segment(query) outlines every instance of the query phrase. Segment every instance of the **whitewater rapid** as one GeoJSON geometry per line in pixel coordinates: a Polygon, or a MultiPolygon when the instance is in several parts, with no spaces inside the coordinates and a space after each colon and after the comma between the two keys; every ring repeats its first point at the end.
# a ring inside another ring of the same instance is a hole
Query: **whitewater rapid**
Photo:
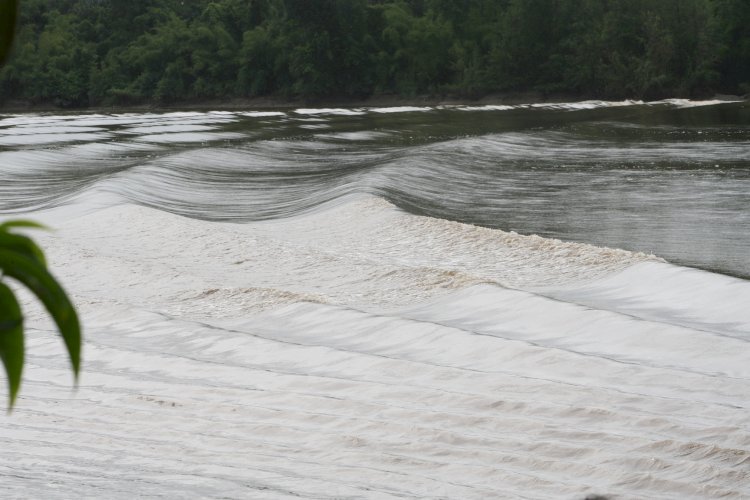
{"type": "Polygon", "coordinates": [[[750,280],[750,210],[750,109],[747,102],[671,100],[649,103],[637,101],[371,108],[304,108],[283,110],[147,113],[20,114],[0,116],[0,218],[33,218],[55,229],[33,234],[48,253],[49,264],[80,310],[85,336],[81,382],[75,391],[61,343],[46,314],[20,289],[27,318],[27,368],[16,410],[0,420],[0,483],[3,498],[268,498],[363,499],[612,498],[750,498],[750,363],[750,280]]]}
{"type": "Polygon", "coordinates": [[[74,392],[60,343],[42,312],[30,306],[27,376],[15,411],[0,424],[0,473],[6,498],[134,498],[582,498],[591,493],[623,498],[742,498],[750,494],[749,366],[747,362],[750,282],[673,265],[652,256],[489,229],[405,213],[380,198],[351,195],[290,218],[241,224],[201,221],[92,195],[77,205],[34,214],[57,227],[55,233],[38,235],[56,272],[78,305],[85,325],[84,370],[78,390],[74,392]]]}
{"type": "Polygon", "coordinates": [[[747,249],[750,245],[750,102],[668,100],[655,102],[624,101],[473,106],[402,106],[386,108],[335,108],[250,111],[23,114],[0,117],[0,214],[18,214],[76,203],[77,197],[99,191],[129,202],[199,219],[244,222],[291,217],[349,195],[365,194],[382,198],[409,212],[486,227],[660,255],[672,262],[746,278],[750,277],[747,249]]]}

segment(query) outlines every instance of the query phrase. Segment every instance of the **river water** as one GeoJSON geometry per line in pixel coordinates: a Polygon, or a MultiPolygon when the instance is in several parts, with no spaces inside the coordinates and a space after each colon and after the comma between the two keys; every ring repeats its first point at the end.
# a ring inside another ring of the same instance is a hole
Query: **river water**
{"type": "Polygon", "coordinates": [[[26,378],[17,409],[0,423],[0,478],[7,498],[131,498],[135,496],[183,498],[580,498],[592,493],[628,498],[741,498],[750,496],[750,366],[747,362],[750,319],[750,104],[744,102],[674,100],[649,103],[592,101],[554,104],[145,113],[22,114],[0,116],[0,218],[35,218],[57,229],[35,235],[47,251],[51,266],[78,306],[85,330],[84,370],[79,390],[69,393],[65,355],[44,312],[24,294],[28,339],[26,378]]]}
{"type": "Polygon", "coordinates": [[[283,112],[49,115],[7,117],[0,121],[1,174],[0,213],[56,205],[89,190],[111,191],[126,200],[201,219],[246,221],[289,216],[349,193],[370,193],[410,212],[528,234],[651,253],[677,263],[745,277],[750,276],[750,113],[748,103],[695,102],[674,100],[648,104],[592,102],[556,105],[350,109],[300,109],[283,112]]]}

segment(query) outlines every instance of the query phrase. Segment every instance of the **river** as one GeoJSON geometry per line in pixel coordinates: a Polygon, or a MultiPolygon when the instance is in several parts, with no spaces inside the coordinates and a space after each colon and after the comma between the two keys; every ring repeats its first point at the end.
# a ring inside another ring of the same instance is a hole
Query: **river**
{"type": "Polygon", "coordinates": [[[0,121],[2,156],[0,212],[51,206],[91,190],[109,191],[129,201],[200,219],[246,221],[289,216],[349,193],[370,193],[415,213],[509,231],[651,253],[680,264],[746,277],[750,276],[750,209],[750,106],[746,103],[695,102],[675,100],[647,104],[590,102],[558,105],[418,107],[359,109],[301,109],[285,112],[45,115],[8,117],[0,121]]]}
{"type": "Polygon", "coordinates": [[[747,362],[750,316],[750,103],[674,99],[647,103],[632,101],[470,106],[406,106],[383,108],[303,108],[286,110],[4,114],[0,118],[0,218],[36,218],[56,230],[37,234],[56,273],[79,308],[85,332],[83,377],[77,392],[68,391],[69,373],[60,343],[43,311],[27,296],[28,364],[17,409],[0,424],[0,477],[10,498],[131,498],[135,496],[194,498],[582,498],[590,493],[635,498],[741,498],[750,495],[750,366],[747,362]]]}

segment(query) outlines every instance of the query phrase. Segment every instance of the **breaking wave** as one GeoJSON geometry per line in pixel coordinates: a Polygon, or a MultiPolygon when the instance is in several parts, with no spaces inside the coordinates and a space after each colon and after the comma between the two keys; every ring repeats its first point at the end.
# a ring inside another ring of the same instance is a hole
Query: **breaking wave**
{"type": "Polygon", "coordinates": [[[743,103],[597,102],[519,106],[356,109],[9,116],[0,120],[0,214],[32,216],[58,229],[38,236],[54,269],[79,308],[86,332],[84,373],[77,393],[67,394],[60,386],[69,371],[45,313],[27,301],[28,359],[23,392],[0,437],[0,475],[11,498],[247,497],[300,498],[582,498],[588,494],[652,498],[748,497],[750,440],[747,418],[750,372],[745,356],[750,338],[750,281],[674,264],[679,261],[736,274],[748,273],[748,167],[747,112],[743,103]]]}

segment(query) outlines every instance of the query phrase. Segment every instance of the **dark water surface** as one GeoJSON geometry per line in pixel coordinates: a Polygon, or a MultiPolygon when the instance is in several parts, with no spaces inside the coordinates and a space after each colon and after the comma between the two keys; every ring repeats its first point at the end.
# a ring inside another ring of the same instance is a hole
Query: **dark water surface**
{"type": "Polygon", "coordinates": [[[216,112],[24,115],[6,115],[0,118],[0,214],[22,214],[30,210],[83,201],[100,193],[199,219],[245,221],[289,216],[353,192],[371,192],[411,212],[524,233],[653,253],[673,262],[750,278],[750,103],[697,103],[673,100],[656,103],[587,103],[528,106],[349,109],[319,109],[261,112],[216,112]]]}

